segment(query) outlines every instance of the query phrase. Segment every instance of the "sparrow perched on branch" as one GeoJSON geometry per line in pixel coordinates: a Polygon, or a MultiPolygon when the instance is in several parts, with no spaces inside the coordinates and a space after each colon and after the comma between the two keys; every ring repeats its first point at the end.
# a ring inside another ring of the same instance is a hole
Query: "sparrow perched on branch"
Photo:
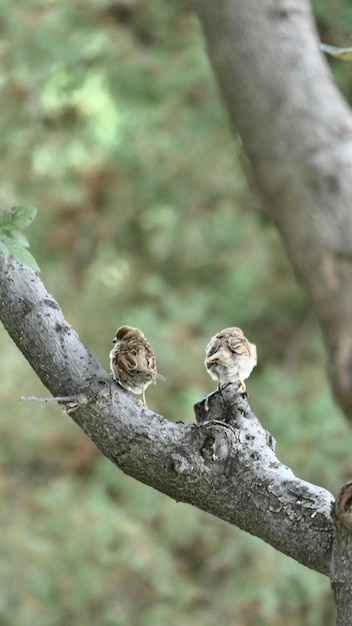
{"type": "Polygon", "coordinates": [[[218,389],[227,384],[239,381],[240,385],[239,390],[243,393],[247,390],[244,380],[248,378],[257,363],[257,353],[256,346],[248,341],[239,327],[229,327],[216,334],[210,341],[206,347],[205,367],[210,376],[217,382],[218,389]]]}
{"type": "Polygon", "coordinates": [[[110,352],[110,365],[114,380],[118,382],[123,388],[136,394],[142,394],[142,403],[146,407],[145,395],[145,391],[151,383],[156,384],[156,379],[165,380],[164,377],[157,373],[156,362],[153,351],[150,345],[142,332],[137,328],[129,326],[122,326],[116,332],[115,338],[113,339],[114,347],[110,352]]]}

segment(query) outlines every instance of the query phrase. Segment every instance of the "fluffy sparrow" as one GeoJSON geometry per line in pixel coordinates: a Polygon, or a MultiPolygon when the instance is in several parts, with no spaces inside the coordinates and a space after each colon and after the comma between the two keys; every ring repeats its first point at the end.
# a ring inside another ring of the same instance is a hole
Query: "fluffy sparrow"
{"type": "Polygon", "coordinates": [[[248,378],[257,363],[257,353],[256,346],[248,341],[239,327],[231,327],[222,330],[213,337],[206,347],[205,367],[210,376],[217,382],[218,389],[227,384],[239,381],[240,385],[239,390],[243,393],[247,390],[244,380],[248,378]]]}
{"type": "Polygon", "coordinates": [[[146,407],[145,394],[145,390],[151,383],[156,384],[157,379],[165,380],[164,377],[157,373],[156,362],[152,348],[141,331],[137,328],[129,326],[122,326],[116,332],[115,338],[113,339],[114,347],[109,354],[110,360],[110,365],[114,380],[120,383],[123,388],[136,394],[142,394],[142,402],[146,407]]]}

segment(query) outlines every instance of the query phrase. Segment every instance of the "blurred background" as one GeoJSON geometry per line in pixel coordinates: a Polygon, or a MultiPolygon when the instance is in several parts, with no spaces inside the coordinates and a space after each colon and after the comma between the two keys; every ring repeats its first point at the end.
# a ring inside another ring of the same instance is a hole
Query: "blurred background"
{"type": "MultiPolygon", "coordinates": [[[[0,207],[33,204],[40,212],[27,234],[44,282],[89,350],[108,370],[108,354],[117,325],[138,325],[150,340],[166,382],[147,389],[148,406],[172,420],[193,421],[193,404],[215,388],[203,365],[204,348],[210,337],[224,326],[239,325],[258,347],[259,363],[247,385],[252,408],[277,440],[277,456],[302,478],[336,492],[352,473],[350,428],[334,404],[327,381],[321,335],[302,291],[296,282],[277,233],[264,214],[245,177],[239,143],[232,134],[208,62],[197,20],[183,0],[117,0],[111,4],[101,0],[0,0],[0,88],[2,107],[0,122],[1,177],[0,207]]],[[[0,626],[182,626],[211,626],[216,623],[240,626],[324,626],[333,623],[333,606],[328,579],[297,564],[257,539],[190,506],[177,503],[117,471],[57,406],[21,403],[19,396],[48,394],[2,328],[0,332],[0,626]]],[[[317,0],[314,6],[323,42],[339,46],[351,46],[352,7],[349,1],[317,0]]],[[[333,61],[334,76],[348,99],[352,99],[352,64],[333,61]]]]}

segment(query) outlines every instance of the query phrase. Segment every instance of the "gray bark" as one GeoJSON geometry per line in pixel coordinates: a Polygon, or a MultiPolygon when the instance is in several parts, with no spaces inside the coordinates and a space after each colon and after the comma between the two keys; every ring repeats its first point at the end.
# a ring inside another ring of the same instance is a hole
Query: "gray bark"
{"type": "Polygon", "coordinates": [[[80,342],[79,338],[64,318],[58,305],[34,271],[13,261],[6,266],[0,254],[0,318],[8,332],[44,384],[54,396],[71,396],[68,400],[58,402],[94,442],[104,455],[125,473],[179,501],[190,503],[259,537],[277,549],[309,567],[325,574],[329,574],[333,528],[331,512],[332,496],[328,491],[296,478],[290,469],[281,464],[275,456],[273,439],[262,427],[235,385],[230,385],[197,404],[195,408],[198,424],[173,423],[143,407],[141,403],[117,385],[80,342]]]}
{"type": "Polygon", "coordinates": [[[335,526],[335,534],[332,553],[330,578],[335,600],[337,611],[337,626],[350,626],[352,623],[352,514],[352,482],[348,482],[342,489],[336,500],[333,511],[335,526]]]}
{"type": "Polygon", "coordinates": [[[350,110],[335,86],[325,59],[319,48],[319,42],[308,0],[192,0],[203,27],[210,59],[234,127],[240,136],[251,166],[256,186],[266,212],[278,228],[293,266],[310,300],[320,322],[328,352],[328,361],[333,390],[338,401],[348,418],[352,419],[352,187],[352,119],[350,110]]]}

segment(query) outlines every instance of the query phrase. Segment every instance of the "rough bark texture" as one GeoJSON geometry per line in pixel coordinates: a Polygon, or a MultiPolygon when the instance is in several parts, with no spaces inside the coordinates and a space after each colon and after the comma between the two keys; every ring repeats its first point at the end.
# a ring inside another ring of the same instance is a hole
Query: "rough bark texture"
{"type": "Polygon", "coordinates": [[[352,482],[348,482],[342,489],[336,500],[333,511],[335,524],[335,533],[333,545],[330,578],[337,609],[337,626],[350,626],[352,623],[352,482]]]}
{"type": "Polygon", "coordinates": [[[107,457],[126,473],[179,501],[190,503],[257,536],[298,561],[324,574],[329,574],[333,526],[331,512],[333,499],[328,491],[296,478],[290,469],[281,464],[275,456],[273,439],[261,426],[235,385],[230,385],[195,406],[198,424],[173,423],[143,407],[139,402],[117,385],[80,342],[77,335],[65,320],[59,307],[34,271],[13,261],[6,266],[0,254],[0,317],[8,332],[47,388],[56,396],[77,396],[77,401],[59,402],[62,406],[107,457]]]}
{"type": "Polygon", "coordinates": [[[211,61],[232,121],[242,140],[263,205],[280,232],[292,264],[310,299],[321,324],[327,348],[331,379],[336,398],[348,417],[352,419],[352,288],[352,118],[349,108],[334,85],[328,66],[319,48],[319,42],[309,5],[306,0],[192,0],[202,25],[211,61]]]}

